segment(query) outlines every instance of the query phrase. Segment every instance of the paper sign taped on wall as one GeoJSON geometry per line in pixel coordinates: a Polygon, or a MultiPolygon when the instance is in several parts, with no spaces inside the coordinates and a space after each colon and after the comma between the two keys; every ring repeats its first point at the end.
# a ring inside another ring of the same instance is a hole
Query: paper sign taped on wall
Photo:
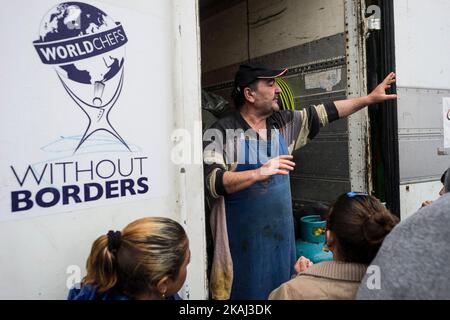
{"type": "Polygon", "coordinates": [[[447,98],[443,98],[443,119],[444,139],[444,148],[450,148],[450,99],[448,96],[447,98]]]}
{"type": "Polygon", "coordinates": [[[327,92],[332,91],[333,87],[340,83],[342,79],[341,69],[333,69],[335,70],[330,70],[319,72],[308,74],[305,75],[305,87],[307,90],[320,88],[321,89],[325,89],[327,92]]]}

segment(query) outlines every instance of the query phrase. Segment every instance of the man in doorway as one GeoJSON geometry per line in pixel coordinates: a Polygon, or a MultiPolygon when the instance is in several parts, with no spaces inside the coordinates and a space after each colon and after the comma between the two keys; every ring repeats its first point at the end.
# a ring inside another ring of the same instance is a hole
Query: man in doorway
{"type": "Polygon", "coordinates": [[[389,74],[383,82],[368,96],[313,106],[300,110],[288,110],[280,111],[278,100],[281,91],[274,80],[287,74],[287,70],[273,70],[259,64],[245,64],[240,66],[235,76],[234,89],[232,94],[236,109],[234,113],[217,121],[207,135],[212,143],[205,143],[204,155],[206,187],[210,196],[216,199],[212,209],[211,220],[214,242],[214,254],[211,275],[211,291],[213,299],[266,299],[272,290],[287,280],[294,274],[295,254],[295,242],[289,173],[296,167],[291,153],[304,145],[316,136],[321,128],[334,121],[348,116],[368,105],[394,99],[397,95],[389,95],[385,93],[395,81],[395,73],[389,74]]]}

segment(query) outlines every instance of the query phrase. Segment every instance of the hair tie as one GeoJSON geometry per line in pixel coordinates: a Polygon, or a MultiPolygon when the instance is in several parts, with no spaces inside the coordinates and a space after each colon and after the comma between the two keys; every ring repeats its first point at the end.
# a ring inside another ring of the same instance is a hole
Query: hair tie
{"type": "Polygon", "coordinates": [[[112,252],[118,250],[120,246],[121,242],[121,232],[119,231],[114,231],[110,230],[107,235],[108,237],[108,250],[112,252]]]}

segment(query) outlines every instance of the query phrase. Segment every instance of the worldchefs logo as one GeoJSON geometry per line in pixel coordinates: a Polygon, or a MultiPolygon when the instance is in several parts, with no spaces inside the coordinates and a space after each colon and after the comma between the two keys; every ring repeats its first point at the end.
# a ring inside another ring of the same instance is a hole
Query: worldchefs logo
{"type": "Polygon", "coordinates": [[[40,28],[40,39],[33,42],[34,46],[42,62],[47,65],[53,66],[64,88],[76,104],[82,109],[89,119],[89,124],[74,152],[76,152],[91,135],[98,131],[107,131],[117,139],[130,151],[128,145],[110,123],[109,114],[120,95],[123,86],[125,51],[125,45],[128,40],[122,25],[114,21],[101,10],[88,4],[77,2],[66,2],[56,6],[47,13],[43,19],[40,28]],[[112,90],[104,90],[108,86],[112,87],[112,90]]]}
{"type": "MultiPolygon", "coordinates": [[[[106,131],[114,137],[114,141],[132,151],[110,123],[109,115],[121,92],[124,76],[125,45],[128,40],[122,25],[109,17],[101,10],[88,4],[77,2],[66,2],[58,5],[48,12],[41,23],[39,40],[34,41],[34,46],[43,63],[53,67],[67,93],[88,117],[89,123],[73,154],[97,131],[106,131]]],[[[75,205],[88,203],[91,208],[94,202],[100,204],[106,200],[113,198],[132,197],[149,193],[149,183],[146,170],[148,157],[144,156],[137,157],[122,153],[110,159],[99,158],[99,152],[95,157],[89,152],[85,152],[83,156],[79,155],[76,160],[70,159],[55,161],[48,160],[37,164],[31,164],[26,167],[10,165],[11,171],[18,185],[15,189],[11,190],[11,213],[28,212],[33,209],[46,209],[52,207],[67,207],[73,210],[75,205]]]]}

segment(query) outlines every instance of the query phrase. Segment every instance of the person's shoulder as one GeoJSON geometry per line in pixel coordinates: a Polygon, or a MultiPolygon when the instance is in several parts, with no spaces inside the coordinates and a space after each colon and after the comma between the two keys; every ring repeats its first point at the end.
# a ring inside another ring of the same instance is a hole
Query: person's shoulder
{"type": "Polygon", "coordinates": [[[448,227],[450,223],[450,216],[448,213],[450,206],[450,194],[445,194],[428,206],[421,208],[410,216],[403,219],[386,237],[380,250],[380,254],[376,258],[395,252],[401,256],[411,254],[411,252],[416,252],[420,255],[416,248],[419,245],[424,245],[435,242],[439,237],[436,235],[450,235],[448,227]],[[409,253],[404,252],[402,248],[409,248],[409,253]],[[414,238],[411,239],[411,235],[415,235],[414,238]]]}
{"type": "Polygon", "coordinates": [[[70,289],[68,295],[67,299],[70,300],[95,300],[97,299],[96,286],[90,285],[84,285],[76,284],[75,286],[70,289]]]}
{"type": "Polygon", "coordinates": [[[175,294],[167,298],[167,300],[174,300],[178,301],[179,300],[184,300],[178,295],[180,294],[176,293],[175,294]]]}
{"type": "Polygon", "coordinates": [[[305,274],[300,273],[292,279],[284,283],[279,287],[272,292],[269,297],[270,300],[298,300],[309,299],[313,296],[316,296],[315,290],[321,291],[323,289],[320,285],[322,279],[312,276],[305,274]]]}
{"type": "Polygon", "coordinates": [[[95,285],[77,285],[70,289],[67,300],[130,300],[130,297],[121,293],[114,288],[110,289],[103,293],[99,294],[95,285]]]}
{"type": "Polygon", "coordinates": [[[429,215],[438,216],[442,216],[442,218],[450,220],[450,215],[447,214],[448,210],[450,206],[450,193],[448,193],[443,195],[438,199],[427,206],[418,210],[411,218],[415,216],[419,217],[420,216],[424,215],[425,216],[431,216],[429,215]]]}
{"type": "Polygon", "coordinates": [[[294,290],[292,286],[292,280],[289,281],[282,284],[271,292],[268,298],[268,300],[291,300],[302,299],[295,293],[298,293],[298,291],[294,290]]]}
{"type": "Polygon", "coordinates": [[[213,129],[217,129],[222,130],[239,128],[241,126],[239,120],[238,112],[236,111],[232,111],[234,112],[230,112],[230,113],[214,122],[210,128],[213,129]]]}
{"type": "Polygon", "coordinates": [[[414,229],[427,230],[424,225],[433,226],[439,228],[445,228],[450,222],[450,215],[448,214],[448,210],[450,207],[450,194],[445,194],[429,205],[421,208],[417,211],[408,217],[404,218],[393,230],[390,235],[392,234],[396,234],[402,231],[410,232],[412,227],[414,229]]]}
{"type": "Polygon", "coordinates": [[[295,110],[281,110],[274,112],[271,116],[272,119],[284,119],[292,117],[295,112],[295,110]]]}
{"type": "Polygon", "coordinates": [[[291,122],[294,118],[295,110],[281,110],[275,112],[270,116],[270,120],[275,123],[280,127],[286,126],[285,125],[289,122],[291,122]]]}
{"type": "Polygon", "coordinates": [[[208,128],[205,132],[205,133],[209,131],[210,134],[214,134],[214,131],[218,130],[221,134],[225,137],[227,130],[237,130],[241,129],[245,131],[245,125],[242,120],[238,112],[239,111],[234,111],[219,119],[208,128]],[[212,132],[210,131],[213,130],[212,132]]]}

